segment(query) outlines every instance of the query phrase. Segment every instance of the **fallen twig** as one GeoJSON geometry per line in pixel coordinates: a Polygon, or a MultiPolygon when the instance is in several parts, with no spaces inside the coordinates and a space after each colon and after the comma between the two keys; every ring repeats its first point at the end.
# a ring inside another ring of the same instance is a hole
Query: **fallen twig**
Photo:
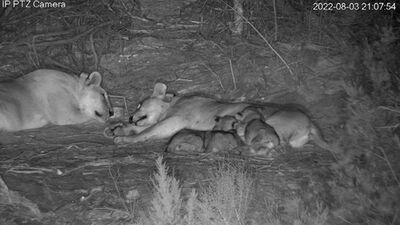
{"type": "Polygon", "coordinates": [[[277,16],[276,1],[277,0],[273,0],[273,4],[274,18],[274,40],[277,41],[278,37],[278,31],[277,16]]]}
{"type": "Polygon", "coordinates": [[[235,91],[237,89],[236,80],[233,69],[233,67],[231,59],[229,59],[229,61],[231,73],[233,83],[234,89],[235,91]]]}
{"type": "Polygon", "coordinates": [[[94,58],[95,71],[98,71],[99,65],[99,60],[95,47],[93,36],[94,32],[90,33],[89,38],[91,50],[94,58]]]}
{"type": "Polygon", "coordinates": [[[58,170],[54,169],[52,169],[37,167],[31,167],[23,165],[18,165],[13,167],[12,167],[7,170],[6,173],[10,173],[27,174],[39,174],[50,173],[54,173],[58,170]]]}
{"type": "Polygon", "coordinates": [[[400,111],[395,109],[390,108],[385,106],[380,106],[377,108],[387,110],[393,112],[400,113],[400,111]]]}
{"type": "Polygon", "coordinates": [[[225,92],[225,89],[220,78],[209,66],[204,63],[201,64],[205,67],[205,68],[211,72],[211,74],[215,76],[221,87],[225,92]]]}
{"type": "Polygon", "coordinates": [[[382,159],[385,161],[389,168],[392,174],[392,175],[398,186],[400,189],[400,182],[390,162],[391,161],[389,161],[384,149],[380,147],[378,147],[381,152],[383,155],[382,159]]]}

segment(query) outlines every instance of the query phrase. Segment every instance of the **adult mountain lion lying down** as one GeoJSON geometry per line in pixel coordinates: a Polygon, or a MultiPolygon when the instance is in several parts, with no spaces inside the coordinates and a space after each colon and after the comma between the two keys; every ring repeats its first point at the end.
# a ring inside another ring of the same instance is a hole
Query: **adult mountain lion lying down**
{"type": "Polygon", "coordinates": [[[316,140],[318,145],[329,150],[329,146],[322,138],[319,130],[312,120],[302,111],[294,106],[269,103],[264,103],[256,104],[244,102],[225,102],[211,98],[196,95],[190,96],[173,96],[166,93],[167,86],[161,83],[157,83],[154,88],[152,95],[139,104],[136,111],[131,118],[132,124],[125,126],[117,125],[110,129],[116,136],[113,141],[118,144],[141,142],[154,139],[169,138],[181,130],[186,129],[203,131],[212,130],[216,123],[215,118],[229,115],[234,116],[250,106],[255,107],[262,115],[266,123],[273,127],[279,133],[285,134],[278,136],[285,139],[292,147],[299,148],[311,140],[316,140]],[[291,135],[286,138],[286,134],[291,135]]]}
{"type": "Polygon", "coordinates": [[[106,91],[100,85],[102,78],[98,72],[94,72],[89,75],[82,73],[79,77],[70,75],[59,71],[42,69],[30,73],[14,80],[4,81],[0,82],[0,131],[15,131],[34,128],[38,128],[48,124],[63,125],[83,123],[92,120],[103,122],[109,117],[109,105],[106,91]]]}

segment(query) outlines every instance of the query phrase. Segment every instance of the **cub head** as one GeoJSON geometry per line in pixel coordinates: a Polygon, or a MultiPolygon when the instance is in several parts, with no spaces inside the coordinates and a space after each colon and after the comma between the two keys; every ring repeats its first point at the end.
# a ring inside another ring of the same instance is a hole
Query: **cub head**
{"type": "Polygon", "coordinates": [[[219,116],[215,117],[215,125],[213,129],[214,130],[223,131],[227,131],[236,130],[239,121],[233,116],[228,115],[226,116],[221,117],[219,116]]]}
{"type": "Polygon", "coordinates": [[[79,79],[79,105],[80,109],[85,115],[89,117],[97,120],[101,122],[105,122],[108,118],[110,114],[110,106],[108,97],[106,91],[100,86],[102,78],[99,72],[94,72],[89,75],[82,73],[79,79]]]}
{"type": "Polygon", "coordinates": [[[130,118],[130,122],[138,126],[150,126],[155,124],[160,121],[164,117],[166,112],[169,108],[171,100],[172,95],[166,93],[167,87],[164,83],[157,83],[154,87],[152,95],[144,100],[138,104],[137,109],[134,113],[130,118]]]}
{"type": "Polygon", "coordinates": [[[244,122],[246,123],[252,121],[250,120],[259,119],[264,120],[263,116],[262,115],[259,111],[257,107],[256,107],[251,106],[247,107],[243,110],[235,115],[234,117],[239,121],[244,122]]]}

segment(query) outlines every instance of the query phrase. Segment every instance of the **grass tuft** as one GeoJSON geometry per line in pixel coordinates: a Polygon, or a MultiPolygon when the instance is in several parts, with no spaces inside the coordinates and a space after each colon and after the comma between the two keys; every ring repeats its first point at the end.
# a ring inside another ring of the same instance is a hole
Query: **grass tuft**
{"type": "Polygon", "coordinates": [[[201,195],[200,198],[201,203],[199,204],[200,208],[199,218],[202,224],[224,224],[226,225],[245,224],[246,215],[251,197],[252,187],[253,182],[243,167],[227,164],[223,164],[218,167],[212,175],[211,180],[208,186],[201,195]]]}
{"type": "Polygon", "coordinates": [[[168,167],[162,161],[162,157],[159,157],[156,161],[157,172],[154,175],[152,182],[154,190],[153,194],[153,198],[151,202],[151,206],[149,212],[149,216],[150,220],[154,225],[175,224],[180,224],[181,219],[180,215],[180,211],[182,206],[181,189],[178,180],[172,176],[168,176],[168,167]]]}

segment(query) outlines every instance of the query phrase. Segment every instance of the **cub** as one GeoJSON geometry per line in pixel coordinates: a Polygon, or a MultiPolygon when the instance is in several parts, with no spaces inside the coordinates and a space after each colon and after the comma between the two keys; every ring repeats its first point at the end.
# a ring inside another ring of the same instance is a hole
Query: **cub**
{"type": "MultiPolygon", "coordinates": [[[[240,139],[233,130],[235,128],[230,124],[224,118],[216,117],[216,124],[212,131],[202,131],[190,130],[186,129],[182,130],[173,136],[168,143],[167,152],[201,152],[214,153],[224,151],[230,151],[241,145],[240,139]]],[[[233,116],[230,120],[236,120],[233,116]]]]}
{"type": "Polygon", "coordinates": [[[205,132],[192,130],[184,129],[172,136],[167,145],[167,149],[166,150],[167,152],[182,153],[200,153],[204,152],[205,147],[204,144],[205,132]]]}
{"type": "Polygon", "coordinates": [[[262,115],[257,112],[258,111],[254,111],[253,107],[248,107],[243,111],[234,116],[225,116],[221,118],[217,118],[220,122],[219,126],[223,129],[229,129],[233,127],[239,136],[250,149],[250,153],[260,155],[266,153],[271,149],[277,147],[279,144],[279,139],[274,129],[262,120],[262,115]]]}
{"type": "MultiPolygon", "coordinates": [[[[336,146],[332,146],[326,142],[323,138],[320,130],[317,126],[306,113],[294,106],[285,106],[272,113],[266,115],[264,120],[266,124],[267,124],[274,128],[276,133],[279,138],[280,144],[287,144],[293,148],[300,148],[310,141],[312,141],[318,146],[334,153],[340,151],[336,146]]],[[[256,117],[255,114],[260,113],[258,114],[263,115],[264,108],[259,107],[247,107],[240,113],[238,113],[239,117],[249,117],[251,118],[256,117]]]]}
{"type": "Polygon", "coordinates": [[[274,128],[266,123],[260,119],[253,119],[247,124],[245,128],[245,132],[244,136],[245,142],[250,148],[250,153],[258,155],[263,155],[269,152],[269,150],[277,147],[280,143],[278,135],[276,133],[274,128]]]}

